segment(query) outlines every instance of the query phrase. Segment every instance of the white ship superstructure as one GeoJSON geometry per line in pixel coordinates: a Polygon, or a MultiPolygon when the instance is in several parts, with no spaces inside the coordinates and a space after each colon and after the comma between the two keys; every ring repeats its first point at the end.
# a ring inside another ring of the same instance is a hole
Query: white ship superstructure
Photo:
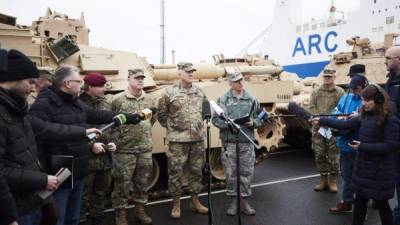
{"type": "Polygon", "coordinates": [[[259,47],[262,53],[276,60],[283,66],[286,71],[297,73],[300,77],[315,76],[329,63],[329,56],[337,53],[352,50],[347,44],[346,40],[356,36],[363,38],[368,37],[372,43],[383,42],[384,34],[389,33],[400,33],[400,0],[360,0],[360,7],[358,11],[351,12],[346,15],[335,9],[333,3],[325,18],[305,22],[301,20],[302,0],[277,0],[274,12],[274,19],[267,33],[259,47]]]}

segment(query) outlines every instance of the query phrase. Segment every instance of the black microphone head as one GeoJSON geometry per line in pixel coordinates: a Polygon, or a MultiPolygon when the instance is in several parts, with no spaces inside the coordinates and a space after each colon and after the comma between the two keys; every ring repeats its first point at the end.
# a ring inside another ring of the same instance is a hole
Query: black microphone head
{"type": "Polygon", "coordinates": [[[150,107],[150,111],[151,110],[153,115],[157,113],[158,109],[155,107],[150,107]]]}
{"type": "Polygon", "coordinates": [[[202,113],[203,119],[210,118],[211,118],[211,109],[209,101],[203,101],[202,108],[202,113]]]}
{"type": "Polygon", "coordinates": [[[293,114],[297,116],[307,120],[311,118],[312,116],[312,114],[302,107],[298,105],[294,102],[289,102],[288,106],[288,110],[289,114],[293,114]]]}

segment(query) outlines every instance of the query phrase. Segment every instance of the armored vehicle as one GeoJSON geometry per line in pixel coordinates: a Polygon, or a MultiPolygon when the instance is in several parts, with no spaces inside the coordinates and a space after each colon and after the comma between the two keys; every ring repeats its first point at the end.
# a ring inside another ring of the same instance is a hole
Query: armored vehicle
{"type": "MultiPolygon", "coordinates": [[[[39,68],[55,69],[59,66],[67,64],[77,66],[83,75],[89,72],[102,72],[107,78],[107,92],[114,93],[125,90],[128,69],[141,68],[146,73],[145,86],[145,91],[158,98],[163,88],[178,80],[176,65],[150,65],[146,59],[134,53],[90,46],[89,41],[89,30],[86,26],[84,16],[79,19],[73,19],[64,14],[48,9],[45,16],[41,17],[30,26],[17,25],[15,17],[0,14],[0,47],[8,49],[14,48],[23,52],[31,58],[39,68]]],[[[202,63],[194,64],[197,70],[194,75],[196,83],[203,88],[210,100],[215,100],[229,89],[226,79],[226,74],[235,70],[240,71],[245,75],[245,86],[260,102],[262,107],[266,108],[271,114],[279,114],[279,104],[285,104],[293,100],[306,104],[306,99],[302,95],[307,95],[309,87],[306,83],[300,81],[295,75],[282,72],[282,68],[272,60],[265,57],[249,55],[243,58],[226,58],[221,54],[213,56],[214,63],[202,63]]],[[[308,129],[304,122],[285,120],[279,117],[274,117],[267,120],[263,127],[258,130],[257,140],[262,147],[257,153],[257,162],[261,161],[266,157],[268,152],[277,148],[279,143],[283,140],[285,133],[296,134],[292,129],[308,129]]],[[[165,190],[167,182],[166,155],[167,145],[165,130],[157,122],[153,128],[153,163],[154,167],[149,187],[153,187],[165,190]]],[[[213,163],[213,175],[220,179],[224,178],[222,168],[219,163],[220,150],[221,144],[219,140],[217,128],[211,128],[211,143],[213,163]]],[[[297,143],[296,138],[288,138],[289,142],[297,143]]],[[[297,133],[294,137],[298,137],[297,133]]]]}
{"type": "MultiPolygon", "coordinates": [[[[390,34],[385,34],[383,43],[371,43],[369,39],[367,38],[354,37],[346,41],[349,46],[352,47],[352,51],[335,54],[331,59],[327,67],[332,68],[336,70],[336,83],[341,86],[346,87],[350,80],[348,73],[350,66],[357,64],[364,64],[366,67],[366,76],[370,83],[376,83],[381,85],[385,83],[387,78],[386,77],[387,71],[385,63],[385,53],[387,49],[400,41],[400,33],[388,33],[390,34]]],[[[322,78],[322,74],[320,74],[316,82],[321,82],[322,78]]]]}

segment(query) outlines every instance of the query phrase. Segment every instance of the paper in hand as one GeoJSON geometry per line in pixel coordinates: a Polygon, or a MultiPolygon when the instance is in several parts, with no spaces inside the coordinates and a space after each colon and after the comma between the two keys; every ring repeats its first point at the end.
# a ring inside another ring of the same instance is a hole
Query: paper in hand
{"type": "MultiPolygon", "coordinates": [[[[59,187],[70,175],[71,177],[71,171],[67,168],[61,168],[57,173],[55,176],[58,177],[59,181],[59,187]]],[[[38,194],[42,199],[45,199],[49,197],[53,192],[46,189],[39,191],[38,194]]]]}

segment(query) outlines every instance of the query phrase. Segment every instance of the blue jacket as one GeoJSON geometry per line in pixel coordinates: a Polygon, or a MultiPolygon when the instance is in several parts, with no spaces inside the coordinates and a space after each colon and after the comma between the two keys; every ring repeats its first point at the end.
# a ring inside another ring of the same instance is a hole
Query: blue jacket
{"type": "Polygon", "coordinates": [[[367,198],[378,200],[386,200],[394,197],[395,179],[396,175],[394,161],[394,151],[399,146],[398,142],[399,136],[399,124],[397,118],[393,116],[389,117],[385,122],[383,126],[378,126],[376,122],[378,116],[368,113],[362,117],[361,116],[347,120],[339,120],[331,118],[321,118],[319,124],[338,129],[355,129],[359,128],[359,140],[361,143],[357,151],[358,152],[352,177],[352,183],[355,193],[367,198]]]}
{"type": "MultiPolygon", "coordinates": [[[[350,114],[354,112],[357,112],[362,105],[362,101],[361,97],[350,92],[342,96],[337,105],[333,113],[344,114],[350,114]]],[[[357,129],[355,130],[351,130],[347,133],[344,135],[337,136],[336,139],[337,145],[340,149],[342,153],[351,152],[355,152],[349,147],[348,143],[352,141],[353,140],[358,140],[358,131],[357,129]]]]}

